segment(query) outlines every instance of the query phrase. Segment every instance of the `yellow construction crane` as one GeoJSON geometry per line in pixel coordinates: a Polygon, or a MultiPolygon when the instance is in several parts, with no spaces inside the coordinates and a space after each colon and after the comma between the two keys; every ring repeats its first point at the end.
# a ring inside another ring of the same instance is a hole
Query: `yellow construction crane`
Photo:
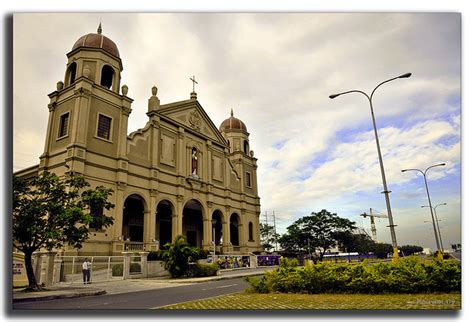
{"type": "Polygon", "coordinates": [[[374,219],[375,217],[380,218],[388,218],[388,216],[383,214],[379,212],[378,211],[376,215],[371,207],[370,209],[370,214],[365,213],[365,212],[360,215],[361,216],[365,218],[368,217],[370,217],[371,226],[372,238],[375,241],[373,242],[378,242],[377,239],[375,221],[374,219]]]}

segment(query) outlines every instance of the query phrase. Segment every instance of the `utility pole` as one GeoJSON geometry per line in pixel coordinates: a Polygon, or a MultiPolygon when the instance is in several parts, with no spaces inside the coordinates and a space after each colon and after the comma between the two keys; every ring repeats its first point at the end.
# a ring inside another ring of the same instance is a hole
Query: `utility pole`
{"type": "Polygon", "coordinates": [[[276,218],[274,210],[273,212],[274,226],[274,230],[275,246],[275,251],[277,251],[277,242],[278,244],[277,237],[276,222],[276,218]]]}

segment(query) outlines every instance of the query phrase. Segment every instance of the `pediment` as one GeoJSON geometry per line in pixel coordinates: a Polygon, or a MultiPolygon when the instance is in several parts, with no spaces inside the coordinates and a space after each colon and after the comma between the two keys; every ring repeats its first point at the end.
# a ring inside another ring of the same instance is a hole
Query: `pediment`
{"type": "Polygon", "coordinates": [[[216,141],[225,145],[228,144],[215,125],[204,110],[197,100],[188,100],[180,102],[164,105],[163,104],[157,113],[161,116],[170,119],[180,124],[185,128],[198,132],[211,140],[216,141]]]}

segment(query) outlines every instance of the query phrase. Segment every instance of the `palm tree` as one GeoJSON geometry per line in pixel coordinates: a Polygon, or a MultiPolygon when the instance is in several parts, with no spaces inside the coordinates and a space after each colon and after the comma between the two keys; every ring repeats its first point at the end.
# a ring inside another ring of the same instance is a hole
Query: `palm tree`
{"type": "Polygon", "coordinates": [[[199,254],[199,249],[195,247],[188,245],[184,236],[178,235],[172,243],[168,242],[164,248],[163,259],[165,263],[165,267],[170,273],[172,277],[180,277],[185,275],[188,268],[188,264],[195,261],[199,254]]]}

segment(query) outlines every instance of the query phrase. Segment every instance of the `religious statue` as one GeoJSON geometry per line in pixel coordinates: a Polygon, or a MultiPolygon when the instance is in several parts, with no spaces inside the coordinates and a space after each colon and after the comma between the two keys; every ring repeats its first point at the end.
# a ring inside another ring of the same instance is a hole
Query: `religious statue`
{"type": "Polygon", "coordinates": [[[197,178],[198,177],[197,172],[198,163],[197,150],[198,149],[194,148],[192,150],[191,162],[192,170],[192,176],[193,178],[197,178]]]}

